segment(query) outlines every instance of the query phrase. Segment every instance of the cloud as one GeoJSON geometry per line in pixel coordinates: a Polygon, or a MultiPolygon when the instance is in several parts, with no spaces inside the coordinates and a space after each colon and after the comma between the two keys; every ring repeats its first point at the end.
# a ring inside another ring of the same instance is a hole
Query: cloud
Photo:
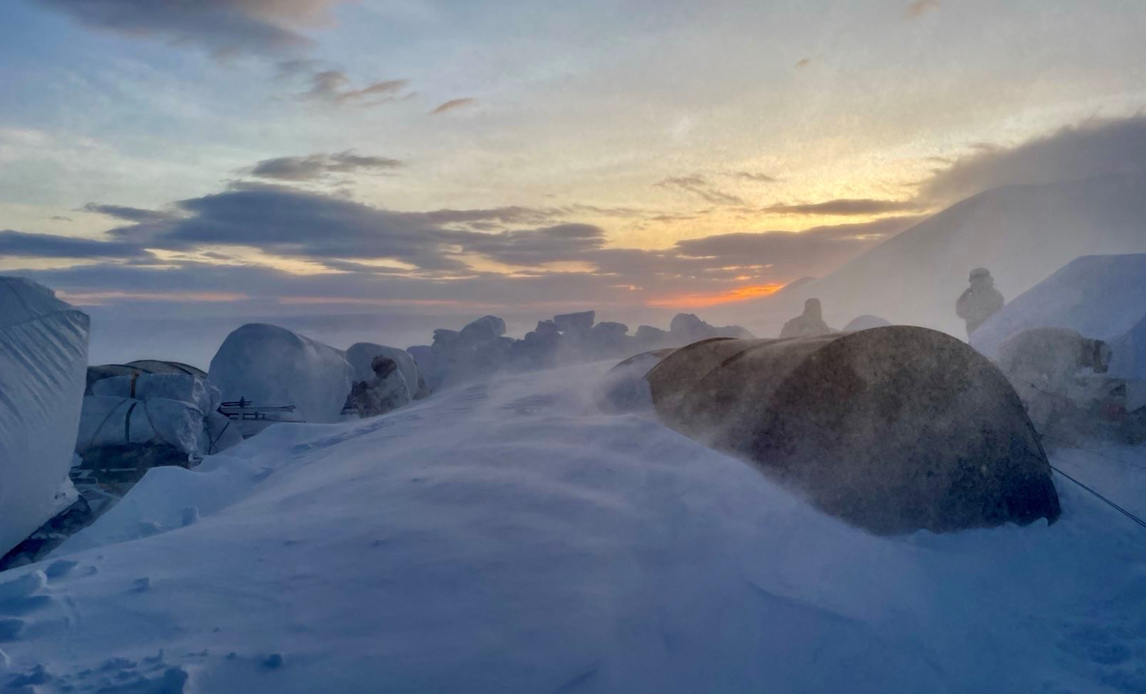
{"type": "Polygon", "coordinates": [[[750,181],[764,183],[774,183],[778,181],[778,179],[772,176],[766,174],[740,171],[741,172],[734,172],[732,175],[737,178],[750,181]]]}
{"type": "Polygon", "coordinates": [[[584,253],[602,248],[605,241],[605,231],[593,225],[573,223],[532,230],[509,231],[498,234],[473,234],[459,239],[467,251],[477,253],[494,260],[511,265],[534,267],[548,263],[580,259],[584,253]]]}
{"type": "Polygon", "coordinates": [[[799,69],[808,66],[812,62],[812,58],[802,58],[795,63],[792,67],[799,69]]]}
{"type": "Polygon", "coordinates": [[[740,197],[715,189],[706,178],[698,174],[678,177],[667,177],[653,186],[681,191],[697,195],[709,203],[723,205],[744,206],[748,204],[740,197]]]}
{"type": "Polygon", "coordinates": [[[404,99],[412,97],[410,93],[402,93],[409,83],[408,79],[393,79],[376,82],[358,89],[346,89],[352,80],[341,70],[327,69],[310,74],[311,88],[302,94],[302,98],[337,104],[355,104],[372,106],[404,99]]]}
{"type": "Polygon", "coordinates": [[[1010,148],[980,143],[968,154],[957,158],[920,185],[918,192],[920,199],[953,202],[986,190],[1007,185],[1037,184],[1107,175],[1146,174],[1146,114],[1127,118],[1111,119],[1092,119],[1010,148]]]}
{"type": "Polygon", "coordinates": [[[71,218],[66,216],[58,215],[52,215],[49,219],[53,221],[61,221],[70,222],[75,221],[71,218]]]}
{"type": "Polygon", "coordinates": [[[458,98],[447,101],[434,108],[430,113],[432,115],[440,114],[468,106],[477,102],[475,98],[466,97],[464,98],[458,98]]]}
{"type": "Polygon", "coordinates": [[[779,214],[834,216],[860,216],[917,211],[926,208],[925,204],[916,200],[900,201],[869,199],[836,199],[817,203],[799,204],[778,204],[765,207],[763,211],[779,214]]]}
{"type": "Polygon", "coordinates": [[[680,241],[670,249],[609,248],[605,230],[596,225],[562,220],[574,210],[603,210],[585,205],[539,208],[515,206],[406,212],[381,209],[336,196],[271,184],[241,183],[220,192],[172,203],[172,213],[120,212],[140,220],[109,231],[107,241],[10,232],[0,233],[0,253],[17,258],[82,258],[101,262],[66,269],[23,271],[73,295],[116,304],[158,297],[194,303],[193,297],[218,292],[281,303],[408,304],[412,307],[440,304],[502,306],[643,304],[689,296],[736,298],[749,288],[781,284],[809,274],[824,274],[912,223],[916,218],[899,217],[868,223],[819,227],[802,232],[740,232],[680,241]],[[512,274],[475,269],[479,258],[516,268],[512,274]],[[517,226],[487,234],[474,229],[484,224],[517,226]],[[306,274],[291,274],[299,259],[307,263],[306,274]]]}
{"type": "Polygon", "coordinates": [[[941,5],[937,0],[918,0],[909,4],[905,11],[905,15],[908,20],[918,19],[928,13],[939,9],[941,5]]]}
{"type": "Polygon", "coordinates": [[[81,210],[106,215],[125,221],[136,223],[159,221],[169,219],[171,214],[164,212],[146,209],[115,205],[88,203],[81,210]]]}
{"type": "Polygon", "coordinates": [[[405,164],[398,160],[384,157],[357,155],[348,150],[340,153],[326,154],[315,154],[307,156],[281,157],[261,160],[248,170],[251,175],[261,178],[288,181],[307,181],[321,179],[331,174],[342,173],[377,173],[401,167],[405,164]]]}
{"type": "Polygon", "coordinates": [[[150,255],[136,244],[128,242],[104,241],[47,234],[28,233],[11,230],[0,230],[0,257],[102,259],[116,259],[141,257],[150,255]]]}
{"type": "Polygon", "coordinates": [[[216,54],[239,52],[275,53],[305,47],[312,42],[300,31],[316,28],[330,22],[328,9],[347,0],[34,0],[37,4],[65,13],[86,26],[135,38],[160,38],[174,45],[190,44],[205,48],[216,54]]]}

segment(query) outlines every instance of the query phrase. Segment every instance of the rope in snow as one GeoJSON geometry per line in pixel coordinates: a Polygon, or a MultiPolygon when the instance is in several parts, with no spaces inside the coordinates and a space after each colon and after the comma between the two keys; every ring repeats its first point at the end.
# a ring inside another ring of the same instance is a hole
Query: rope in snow
{"type": "Polygon", "coordinates": [[[1118,505],[1095,490],[1069,475],[1053,465],[1051,465],[1052,470],[1067,479],[1124,515],[1131,520],[1146,529],[1146,522],[1131,512],[1118,505]]]}

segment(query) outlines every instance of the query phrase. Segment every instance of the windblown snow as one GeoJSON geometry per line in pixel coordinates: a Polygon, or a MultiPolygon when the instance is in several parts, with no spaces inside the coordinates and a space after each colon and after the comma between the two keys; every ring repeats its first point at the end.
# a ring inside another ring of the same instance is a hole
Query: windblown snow
{"type": "MultiPolygon", "coordinates": [[[[602,414],[591,390],[609,364],[590,364],[456,388],[379,418],[337,425],[277,425],[191,470],[153,468],[120,504],[41,563],[5,573],[0,584],[0,679],[43,692],[592,692],[1129,692],[1146,690],[1146,558],[1143,529],[1059,478],[1064,514],[1059,523],[945,534],[875,537],[821,514],[747,465],[705,448],[641,416],[602,414]]],[[[1146,453],[1117,449],[1117,474],[1145,479],[1146,453]]],[[[1058,462],[1086,480],[1097,462],[1069,453],[1058,462]]],[[[1142,497],[1123,485],[1126,506],[1142,497]]]]}

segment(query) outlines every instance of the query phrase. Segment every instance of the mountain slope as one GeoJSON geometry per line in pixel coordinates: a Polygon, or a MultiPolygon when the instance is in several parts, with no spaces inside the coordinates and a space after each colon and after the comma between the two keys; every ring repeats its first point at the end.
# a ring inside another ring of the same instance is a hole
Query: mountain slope
{"type": "Polygon", "coordinates": [[[710,312],[713,320],[738,322],[759,335],[776,335],[782,322],[799,312],[806,297],[821,298],[828,324],[839,328],[860,314],[875,314],[893,322],[926,326],[964,337],[964,326],[954,313],[954,302],[966,287],[969,270],[981,266],[989,267],[1001,292],[1009,301],[1080,255],[1146,252],[1146,176],[1110,176],[1042,185],[1010,186],[987,191],[958,203],[885,242],[827,276],[792,291],[710,312]]]}

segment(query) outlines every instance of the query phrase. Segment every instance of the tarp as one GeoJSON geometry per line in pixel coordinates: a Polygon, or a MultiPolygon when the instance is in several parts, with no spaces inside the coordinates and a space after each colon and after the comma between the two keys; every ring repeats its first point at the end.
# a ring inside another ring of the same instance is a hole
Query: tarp
{"type": "Polygon", "coordinates": [[[157,374],[172,374],[193,376],[202,379],[206,379],[207,373],[196,367],[179,362],[147,359],[120,364],[110,364],[89,366],[87,370],[87,388],[85,393],[91,395],[94,384],[104,379],[116,376],[138,374],[144,375],[157,374]]]}
{"type": "Polygon", "coordinates": [[[0,277],[0,555],[12,548],[75,499],[68,477],[85,384],[89,321],[87,315],[55,297],[49,289],[23,278],[0,277]]]}
{"type": "Polygon", "coordinates": [[[1028,328],[1052,327],[1073,329],[1085,337],[1104,340],[1111,346],[1113,355],[1107,377],[1146,381],[1146,254],[1084,256],[1076,259],[1013,300],[972,334],[971,345],[991,359],[997,359],[1000,345],[1008,338],[1028,328]]]}
{"type": "Polygon", "coordinates": [[[208,381],[222,391],[224,401],[236,401],[243,397],[257,406],[296,406],[295,414],[307,422],[328,423],[339,421],[342,409],[352,385],[353,370],[341,351],[283,328],[266,324],[247,324],[230,333],[210,363],[208,381]]]}
{"type": "Polygon", "coordinates": [[[656,413],[665,424],[689,436],[753,462],[763,470],[800,489],[823,510],[873,532],[890,533],[927,529],[937,532],[1058,518],[1060,510],[1048,463],[1018,396],[999,370],[964,343],[945,334],[921,328],[894,326],[825,336],[774,340],[713,339],[689,345],[667,357],[647,374],[656,413]]]}
{"type": "Polygon", "coordinates": [[[124,397],[94,395],[85,397],[75,450],[82,456],[91,449],[109,446],[148,445],[167,445],[191,456],[205,454],[209,446],[204,430],[205,414],[190,402],[163,398],[135,399],[124,397]]]}

